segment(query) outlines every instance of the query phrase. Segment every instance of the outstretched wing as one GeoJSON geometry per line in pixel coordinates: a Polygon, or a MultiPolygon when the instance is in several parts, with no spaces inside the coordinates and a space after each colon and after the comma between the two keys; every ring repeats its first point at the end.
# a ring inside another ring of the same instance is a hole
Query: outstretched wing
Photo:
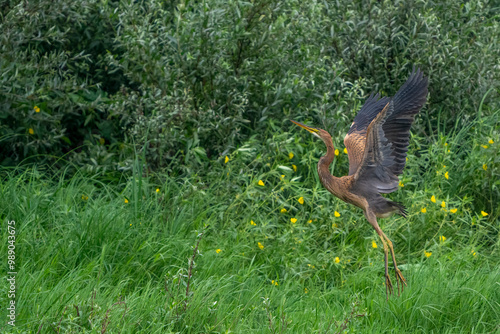
{"type": "Polygon", "coordinates": [[[344,144],[347,149],[349,161],[349,175],[353,174],[357,171],[360,164],[363,159],[366,139],[367,129],[368,126],[372,121],[382,110],[389,100],[386,96],[379,100],[380,94],[375,95],[372,93],[365,102],[365,103],[356,116],[347,134],[344,139],[344,144]]]}
{"type": "Polygon", "coordinates": [[[415,115],[421,108],[426,101],[428,81],[419,70],[414,70],[405,84],[401,87],[392,100],[387,103],[383,109],[371,122],[366,131],[366,143],[362,160],[354,176],[357,186],[364,186],[365,190],[383,193],[389,193],[398,189],[398,177],[402,172],[406,163],[406,154],[409,142],[409,131],[415,115]]]}
{"type": "Polygon", "coordinates": [[[418,68],[416,72],[414,68],[409,78],[406,82],[398,91],[392,100],[394,105],[394,111],[389,115],[382,127],[385,136],[392,145],[392,149],[391,156],[394,160],[394,164],[391,170],[395,175],[401,175],[405,166],[410,134],[410,129],[416,115],[425,103],[428,92],[428,80],[418,68]]]}

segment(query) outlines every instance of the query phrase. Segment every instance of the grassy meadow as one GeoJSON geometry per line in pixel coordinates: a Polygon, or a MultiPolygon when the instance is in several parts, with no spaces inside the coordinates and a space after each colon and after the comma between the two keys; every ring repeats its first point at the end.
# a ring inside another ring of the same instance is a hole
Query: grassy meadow
{"type": "MultiPolygon", "coordinates": [[[[324,151],[323,143],[289,123],[271,128],[261,138],[253,137],[242,146],[212,162],[205,174],[179,178],[146,173],[141,155],[136,158],[132,175],[115,182],[77,172],[73,175],[43,167],[3,169],[0,187],[1,251],[5,259],[7,252],[6,221],[16,221],[17,316],[15,328],[6,324],[7,293],[0,294],[2,333],[385,333],[500,333],[499,202],[500,133],[495,125],[500,122],[497,111],[493,116],[479,117],[466,127],[439,128],[426,139],[412,135],[407,166],[398,191],[390,198],[403,202],[409,209],[409,218],[395,217],[381,220],[381,227],[394,242],[397,259],[409,285],[400,296],[394,295],[386,301],[383,271],[383,249],[376,234],[359,210],[335,198],[319,184],[315,164],[324,151]]],[[[330,170],[338,176],[347,174],[348,162],[340,135],[333,142],[339,153],[330,170]]],[[[425,111],[417,122],[426,122],[425,111]]]]}

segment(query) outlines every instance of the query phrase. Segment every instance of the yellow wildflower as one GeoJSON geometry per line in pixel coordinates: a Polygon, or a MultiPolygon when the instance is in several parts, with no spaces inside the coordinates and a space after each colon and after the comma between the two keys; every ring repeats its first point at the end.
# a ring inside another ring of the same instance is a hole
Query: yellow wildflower
{"type": "Polygon", "coordinates": [[[332,226],[333,229],[338,227],[339,226],[335,223],[333,223],[332,226]]]}
{"type": "Polygon", "coordinates": [[[156,193],[159,193],[160,191],[160,189],[158,187],[156,190],[156,193]]]}
{"type": "Polygon", "coordinates": [[[442,242],[446,241],[446,237],[445,236],[441,236],[440,235],[439,240],[442,242]]]}
{"type": "Polygon", "coordinates": [[[302,197],[301,196],[298,200],[298,201],[300,204],[304,204],[304,198],[302,197]]]}
{"type": "Polygon", "coordinates": [[[88,196],[84,195],[83,194],[81,198],[83,198],[81,199],[85,201],[88,200],[88,196]]]}
{"type": "Polygon", "coordinates": [[[40,108],[38,106],[34,106],[34,109],[36,113],[39,113],[40,112],[40,108]]]}
{"type": "Polygon", "coordinates": [[[29,133],[29,134],[33,135],[34,134],[34,130],[31,128],[30,127],[28,131],[29,133]]]}
{"type": "Polygon", "coordinates": [[[427,211],[425,207],[421,209],[422,214],[423,213],[426,213],[427,211]]]}
{"type": "Polygon", "coordinates": [[[445,201],[442,201],[441,206],[443,208],[447,207],[446,206],[446,205],[445,201]]]}
{"type": "Polygon", "coordinates": [[[289,159],[293,159],[294,155],[291,151],[289,154],[289,159]]]}
{"type": "Polygon", "coordinates": [[[295,173],[297,170],[297,166],[296,165],[292,165],[292,167],[295,173]]]}
{"type": "Polygon", "coordinates": [[[334,214],[335,217],[340,217],[341,215],[339,212],[335,211],[334,214]]]}
{"type": "Polygon", "coordinates": [[[129,203],[129,202],[127,198],[125,198],[124,201],[124,203],[127,203],[125,204],[129,203]]]}
{"type": "Polygon", "coordinates": [[[483,211],[481,211],[482,216],[484,217],[488,216],[488,213],[487,213],[483,211]]]}
{"type": "Polygon", "coordinates": [[[295,218],[291,218],[291,221],[294,225],[297,221],[297,219],[295,218]]]}
{"type": "Polygon", "coordinates": [[[473,250],[472,249],[471,254],[474,256],[476,256],[476,252],[473,250]]]}
{"type": "Polygon", "coordinates": [[[305,287],[304,291],[307,295],[308,292],[308,289],[306,288],[305,287]]]}
{"type": "Polygon", "coordinates": [[[457,208],[453,208],[455,209],[450,209],[451,214],[452,213],[456,213],[457,212],[457,208]]]}
{"type": "Polygon", "coordinates": [[[285,175],[281,175],[280,179],[283,180],[285,177],[285,175]]]}
{"type": "Polygon", "coordinates": [[[336,148],[334,152],[335,156],[338,156],[339,154],[339,150],[337,149],[336,148]]]}
{"type": "Polygon", "coordinates": [[[399,184],[400,187],[404,187],[404,183],[400,181],[399,184]]]}
{"type": "Polygon", "coordinates": [[[261,250],[265,247],[264,246],[262,243],[258,242],[258,246],[261,250]]]}
{"type": "Polygon", "coordinates": [[[340,258],[339,257],[335,257],[334,261],[335,263],[339,263],[340,262],[340,258]]]}
{"type": "Polygon", "coordinates": [[[225,156],[225,163],[228,163],[229,159],[228,156],[225,156]]]}
{"type": "Polygon", "coordinates": [[[286,213],[288,211],[284,208],[282,208],[280,212],[282,213],[286,213]]]}
{"type": "Polygon", "coordinates": [[[487,170],[487,165],[486,164],[482,164],[484,165],[482,166],[485,171],[487,170]]]}
{"type": "Polygon", "coordinates": [[[276,286],[278,286],[278,282],[274,280],[272,280],[271,283],[276,286]]]}
{"type": "Polygon", "coordinates": [[[308,220],[308,223],[312,223],[312,220],[308,220]]]}
{"type": "Polygon", "coordinates": [[[347,148],[344,148],[344,153],[347,154],[348,154],[347,148]]]}
{"type": "Polygon", "coordinates": [[[448,146],[448,143],[443,144],[446,146],[448,146]]]}
{"type": "Polygon", "coordinates": [[[494,144],[494,142],[491,138],[488,142],[490,144],[494,144]]]}
{"type": "Polygon", "coordinates": [[[132,226],[132,224],[128,225],[131,226],[132,226]]]}
{"type": "Polygon", "coordinates": [[[256,226],[256,224],[252,219],[250,223],[252,226],[256,226]]]}
{"type": "Polygon", "coordinates": [[[445,176],[446,179],[449,179],[449,176],[448,171],[447,171],[444,176],[445,176]]]}
{"type": "Polygon", "coordinates": [[[216,249],[216,252],[217,254],[221,252],[221,249],[216,249]]]}
{"type": "Polygon", "coordinates": [[[432,255],[432,252],[430,252],[424,251],[425,256],[428,258],[432,255]]]}
{"type": "Polygon", "coordinates": [[[480,145],[484,148],[487,149],[488,147],[488,145],[480,145]]]}
{"type": "Polygon", "coordinates": [[[375,241],[372,241],[372,248],[378,248],[378,247],[375,241]]]}
{"type": "Polygon", "coordinates": [[[263,181],[261,180],[259,180],[258,183],[258,185],[263,186],[265,185],[263,181]]]}
{"type": "Polygon", "coordinates": [[[434,195],[431,197],[431,202],[436,203],[436,199],[434,195]]]}

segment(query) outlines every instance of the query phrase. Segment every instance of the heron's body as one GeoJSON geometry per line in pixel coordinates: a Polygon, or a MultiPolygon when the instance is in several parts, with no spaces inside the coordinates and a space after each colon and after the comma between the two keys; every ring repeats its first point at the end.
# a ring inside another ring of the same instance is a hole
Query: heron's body
{"type": "Polygon", "coordinates": [[[356,116],[347,135],[344,139],[344,143],[348,151],[349,161],[349,175],[338,178],[332,175],[328,169],[333,160],[335,155],[331,136],[324,130],[307,126],[297,122],[293,122],[323,140],[327,148],[327,153],[318,161],[318,175],[324,187],[335,196],[348,203],[355,205],[363,210],[367,219],[380,237],[384,247],[386,284],[388,292],[392,292],[392,285],[388,272],[388,253],[390,249],[398,283],[406,284],[403,275],[397,266],[392,243],[379,227],[376,218],[386,218],[395,213],[406,217],[405,207],[399,203],[384,198],[380,193],[389,193],[397,190],[399,181],[398,177],[402,172],[406,163],[406,154],[409,142],[409,131],[415,116],[426,101],[428,81],[419,70],[412,73],[406,83],[401,87],[393,98],[379,98],[379,94],[370,96],[356,116]]]}

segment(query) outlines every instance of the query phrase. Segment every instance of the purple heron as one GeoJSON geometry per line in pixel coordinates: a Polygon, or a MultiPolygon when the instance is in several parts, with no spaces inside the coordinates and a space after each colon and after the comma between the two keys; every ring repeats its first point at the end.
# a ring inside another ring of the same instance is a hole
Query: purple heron
{"type": "Polygon", "coordinates": [[[428,80],[420,70],[413,70],[409,78],[392,98],[371,94],[355,118],[344,140],[344,144],[347,149],[349,162],[349,175],[338,178],[330,174],[329,167],[335,156],[332,138],[328,132],[322,129],[311,127],[292,120],[297,125],[305,129],[323,141],[328,149],[326,155],[320,158],[317,167],[320,181],[327,190],[340,199],[363,209],[366,218],[378,234],[384,246],[386,290],[387,297],[394,292],[388,270],[388,252],[390,251],[397,281],[398,292],[403,291],[406,281],[397,265],[393,245],[378,225],[377,218],[386,218],[395,213],[406,218],[406,209],[402,204],[385,198],[380,194],[395,192],[398,188],[399,182],[398,175],[402,174],[406,161],[406,154],[408,150],[410,129],[415,117],[426,101],[428,90],[428,80]]]}

